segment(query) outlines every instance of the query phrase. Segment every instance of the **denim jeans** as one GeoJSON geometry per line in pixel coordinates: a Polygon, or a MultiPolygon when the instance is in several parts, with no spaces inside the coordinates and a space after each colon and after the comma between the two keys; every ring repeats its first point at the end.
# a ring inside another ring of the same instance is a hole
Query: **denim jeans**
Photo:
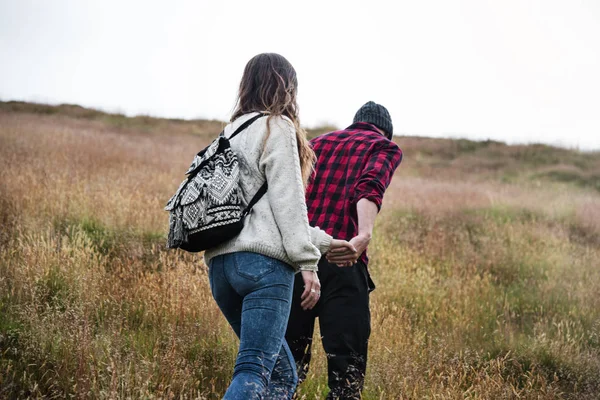
{"type": "Polygon", "coordinates": [[[290,311],[294,279],[294,271],[290,266],[280,261],[257,253],[247,252],[237,252],[214,257],[209,264],[209,277],[212,294],[225,317],[240,340],[239,348],[232,380],[224,398],[228,400],[273,399],[291,399],[296,387],[298,378],[293,357],[284,337],[290,311]]]}

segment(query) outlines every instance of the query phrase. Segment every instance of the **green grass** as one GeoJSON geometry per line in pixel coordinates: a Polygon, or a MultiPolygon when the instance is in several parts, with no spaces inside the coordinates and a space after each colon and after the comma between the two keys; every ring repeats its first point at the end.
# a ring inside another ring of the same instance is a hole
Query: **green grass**
{"type": "Polygon", "coordinates": [[[535,174],[531,179],[541,179],[575,185],[584,188],[590,188],[600,192],[600,174],[585,174],[579,171],[550,170],[552,171],[543,172],[535,174]]]}

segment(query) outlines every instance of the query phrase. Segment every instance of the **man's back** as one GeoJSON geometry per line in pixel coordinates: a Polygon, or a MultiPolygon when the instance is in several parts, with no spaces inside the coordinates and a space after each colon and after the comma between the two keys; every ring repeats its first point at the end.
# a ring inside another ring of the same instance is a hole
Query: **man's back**
{"type": "Polygon", "coordinates": [[[307,202],[309,221],[313,226],[318,226],[334,237],[348,240],[355,248],[353,252],[331,250],[320,259],[318,275],[321,285],[320,298],[315,307],[310,309],[302,307],[302,295],[305,290],[303,282],[297,275],[295,281],[293,298],[286,337],[298,368],[299,381],[304,381],[310,363],[312,343],[316,318],[318,318],[322,344],[327,355],[328,385],[330,389],[327,399],[360,399],[367,365],[368,343],[371,330],[369,300],[370,293],[375,287],[367,268],[366,249],[371,239],[376,216],[381,206],[383,196],[402,158],[402,152],[392,140],[393,128],[391,117],[384,106],[369,101],[356,112],[352,125],[344,130],[332,132],[313,139],[311,143],[317,156],[316,171],[307,189],[307,202]]]}
{"type": "MultiPolygon", "coordinates": [[[[363,198],[369,199],[380,208],[385,190],[402,158],[402,153],[396,144],[377,132],[375,127],[368,123],[358,122],[343,130],[327,133],[310,141],[317,156],[314,176],[307,188],[307,202],[309,221],[312,226],[318,226],[334,237],[349,240],[358,234],[358,225],[356,209],[356,203],[363,198]]],[[[367,256],[363,253],[362,259],[367,264],[367,256]]]]}

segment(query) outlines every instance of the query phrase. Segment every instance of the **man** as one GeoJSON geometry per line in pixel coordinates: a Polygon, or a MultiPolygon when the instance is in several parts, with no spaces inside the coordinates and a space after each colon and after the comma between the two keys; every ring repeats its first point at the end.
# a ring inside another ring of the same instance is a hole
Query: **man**
{"type": "Polygon", "coordinates": [[[360,399],[366,370],[368,342],[370,330],[369,294],[375,287],[367,269],[368,261],[366,250],[371,237],[375,219],[381,206],[384,193],[402,159],[402,152],[396,144],[391,141],[393,130],[391,118],[386,108],[370,100],[357,111],[352,125],[343,130],[331,132],[313,139],[311,143],[317,156],[316,172],[307,189],[307,202],[309,221],[312,226],[318,226],[334,237],[349,240],[356,249],[354,253],[331,251],[320,260],[318,274],[321,284],[321,298],[313,309],[303,308],[301,302],[303,283],[301,277],[296,276],[292,309],[286,334],[286,338],[296,361],[300,382],[304,380],[309,366],[315,318],[318,316],[323,347],[327,355],[329,392],[328,399],[360,399]]]}

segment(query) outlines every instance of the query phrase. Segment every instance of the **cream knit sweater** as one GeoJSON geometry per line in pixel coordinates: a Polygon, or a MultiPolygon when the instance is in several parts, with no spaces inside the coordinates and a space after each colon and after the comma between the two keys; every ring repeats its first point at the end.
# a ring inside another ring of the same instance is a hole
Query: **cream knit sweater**
{"type": "MultiPolygon", "coordinates": [[[[297,146],[295,128],[288,118],[279,116],[270,118],[270,135],[266,139],[268,115],[256,121],[230,141],[232,149],[238,156],[241,171],[240,182],[244,204],[248,203],[266,180],[268,184],[267,192],[254,206],[244,222],[244,228],[238,236],[216,247],[205,251],[204,256],[206,264],[215,256],[240,251],[256,252],[285,262],[296,270],[317,270],[317,264],[321,255],[329,249],[332,237],[320,229],[309,226],[297,146]]],[[[252,113],[241,116],[225,127],[225,136],[229,137],[241,124],[258,113],[252,113]]]]}

